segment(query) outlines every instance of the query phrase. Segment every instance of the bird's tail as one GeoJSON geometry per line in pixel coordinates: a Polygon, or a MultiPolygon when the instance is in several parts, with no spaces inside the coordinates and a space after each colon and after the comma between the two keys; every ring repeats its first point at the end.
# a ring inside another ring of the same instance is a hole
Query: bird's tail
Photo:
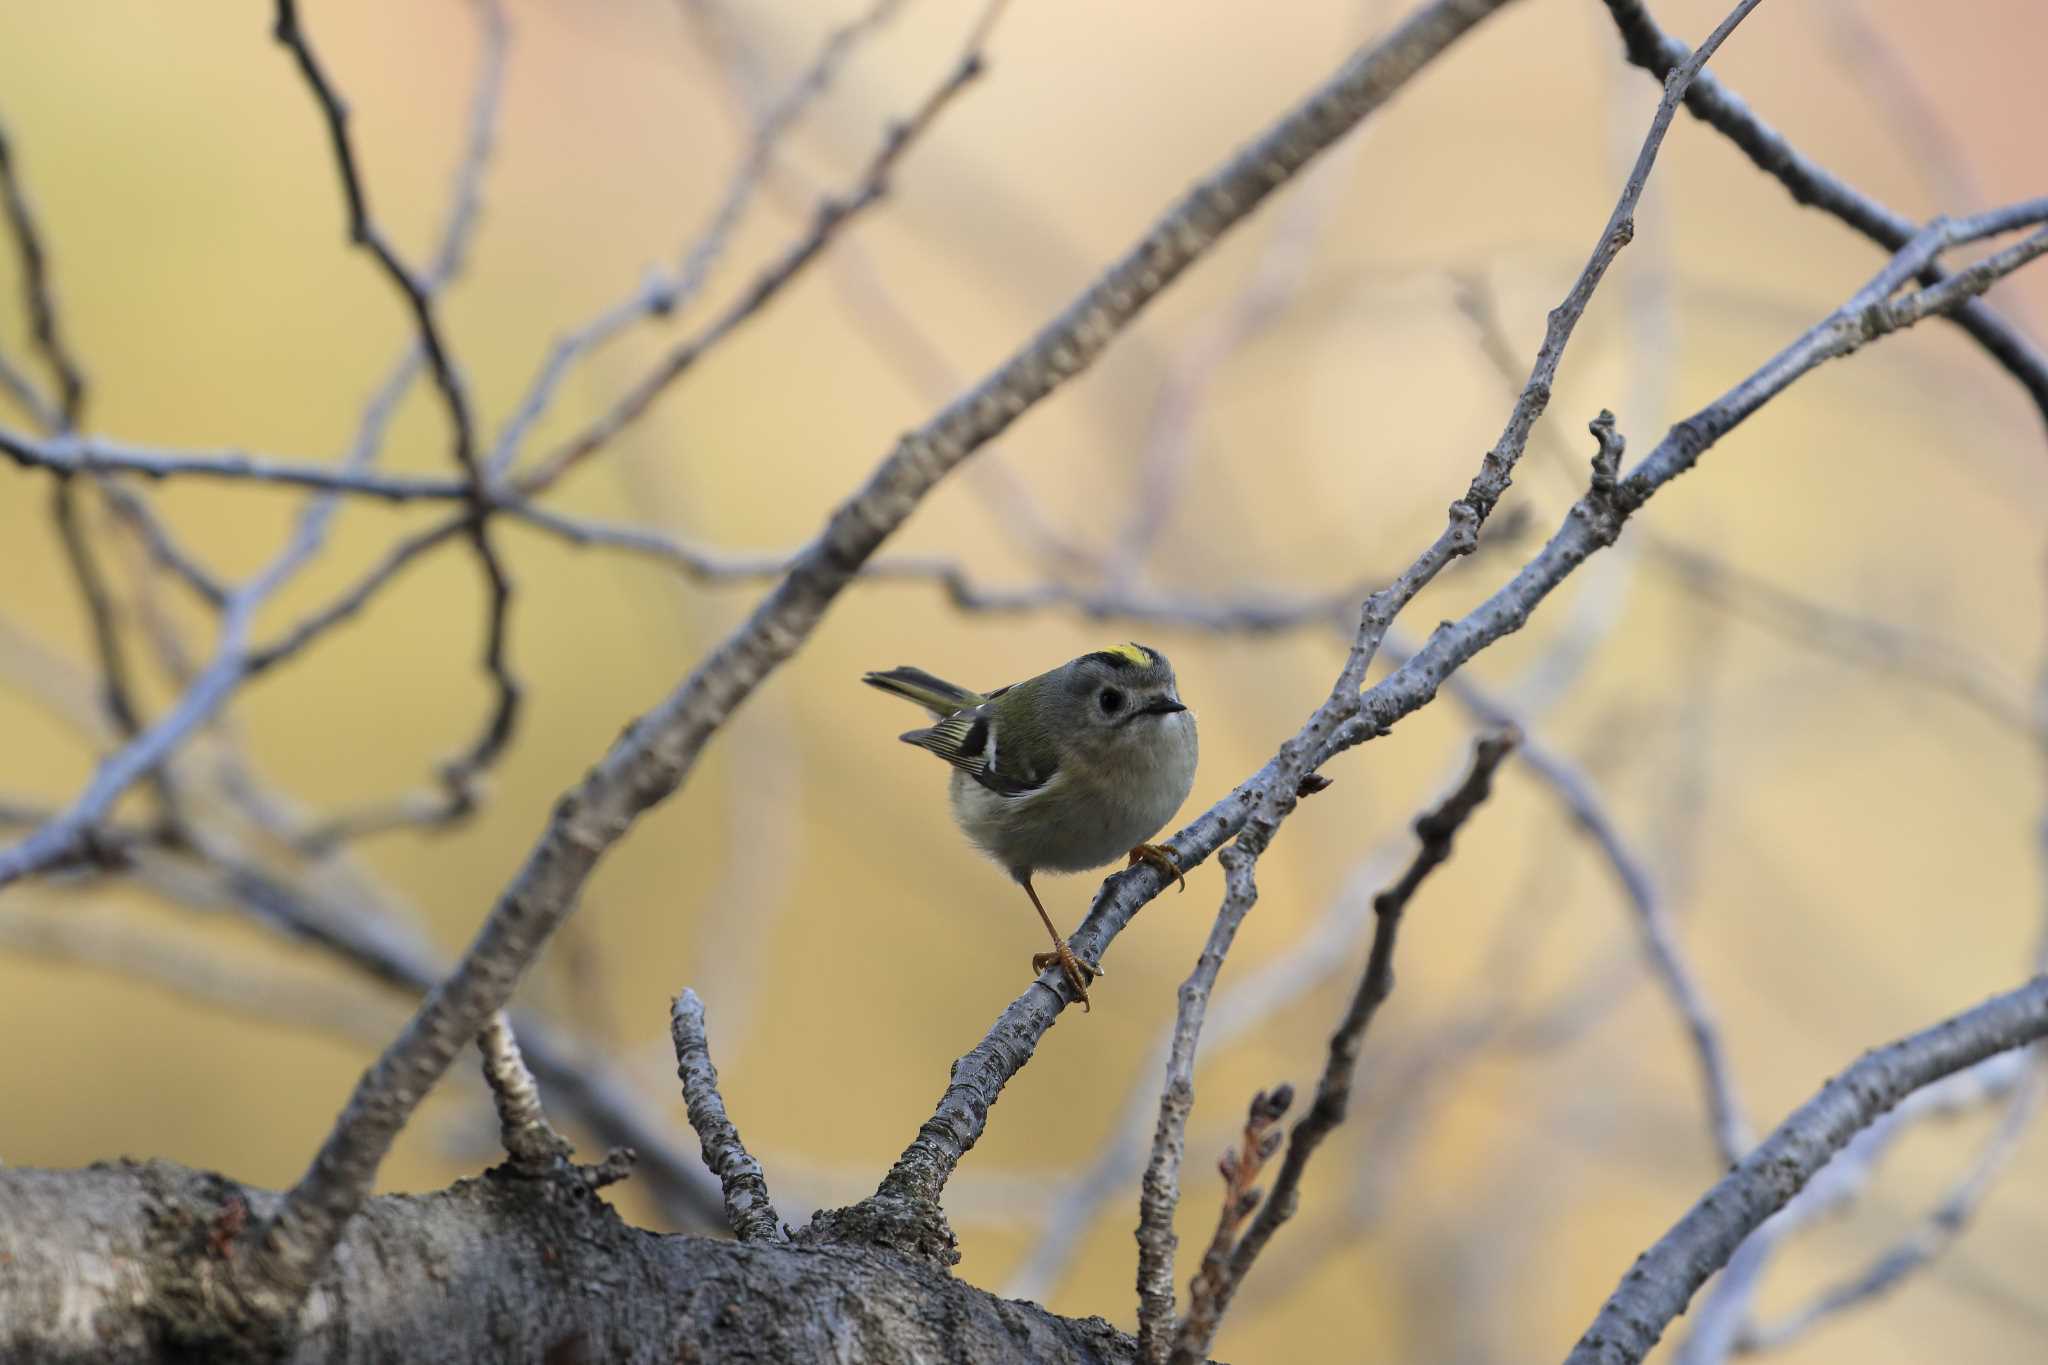
{"type": "Polygon", "coordinates": [[[981,704],[985,699],[982,695],[946,681],[916,667],[904,666],[887,671],[869,672],[863,675],[863,681],[879,689],[910,701],[924,708],[938,719],[981,704]]]}

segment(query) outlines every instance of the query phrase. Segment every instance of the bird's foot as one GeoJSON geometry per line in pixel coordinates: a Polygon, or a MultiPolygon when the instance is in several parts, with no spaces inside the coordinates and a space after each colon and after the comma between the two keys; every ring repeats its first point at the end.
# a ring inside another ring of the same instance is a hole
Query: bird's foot
{"type": "Polygon", "coordinates": [[[1142,863],[1151,864],[1176,882],[1179,890],[1185,891],[1185,877],[1169,849],[1162,845],[1140,844],[1130,850],[1128,856],[1128,867],[1134,867],[1142,863]]]}
{"type": "Polygon", "coordinates": [[[1056,938],[1054,951],[1034,955],[1031,961],[1034,973],[1042,973],[1055,965],[1061,969],[1085,1012],[1091,1009],[1086,987],[1100,974],[1100,969],[1082,962],[1073,952],[1065,940],[1056,938]]]}

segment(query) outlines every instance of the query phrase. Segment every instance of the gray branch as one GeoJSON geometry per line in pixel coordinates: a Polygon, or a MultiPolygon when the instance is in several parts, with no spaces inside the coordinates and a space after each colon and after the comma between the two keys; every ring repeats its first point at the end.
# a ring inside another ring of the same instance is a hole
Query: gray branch
{"type": "Polygon", "coordinates": [[[705,1166],[720,1179],[728,1223],[741,1242],[784,1242],[788,1240],[772,1202],[761,1165],[746,1148],[735,1125],[729,1119],[718,1086],[717,1072],[711,1058],[702,1002],[693,990],[686,988],[672,1003],[671,1032],[689,1120],[700,1139],[705,1166]]]}
{"type": "Polygon", "coordinates": [[[1249,1227],[1211,1276],[1207,1293],[1192,1294],[1193,1305],[1175,1335],[1173,1365],[1196,1365],[1205,1359],[1221,1320],[1264,1247],[1298,1208],[1301,1180],[1316,1150],[1347,1116],[1354,1074],[1367,1029],[1394,986],[1393,960],[1400,924],[1409,903],[1428,876],[1451,856],[1459,831],[1491,794],[1494,775],[1519,742],[1511,730],[1476,742],[1469,772],[1453,791],[1415,821],[1414,829],[1421,842],[1408,869],[1373,901],[1376,926],[1366,965],[1347,1010],[1330,1039],[1327,1059],[1309,1112],[1292,1128],[1279,1175],[1249,1227]]]}
{"type": "MultiPolygon", "coordinates": [[[[292,1365],[383,1365],[391,1361],[472,1360],[653,1365],[744,1357],[761,1365],[809,1365],[822,1360],[909,1361],[962,1365],[1017,1359],[1131,1365],[1133,1341],[1098,1318],[1062,1319],[1034,1305],[1003,1300],[912,1260],[649,1234],[626,1224],[601,1199],[556,1197],[536,1182],[488,1175],[433,1194],[371,1198],[353,1221],[331,1271],[309,1300],[299,1335],[274,1359],[292,1365]]],[[[242,1227],[273,1215],[281,1196],[165,1162],[121,1162],[72,1172],[0,1167],[0,1359],[58,1365],[163,1365],[170,1361],[247,1359],[221,1323],[235,1321],[230,1285],[242,1227]]]]}
{"type": "MultiPolygon", "coordinates": [[[[1917,223],[1853,187],[1799,151],[1750,109],[1743,99],[1712,75],[1694,82],[1686,98],[1687,107],[1698,118],[1729,138],[1759,169],[1780,182],[1796,202],[1822,210],[1889,251],[1902,251],[1921,229],[1917,223]]],[[[2048,361],[2024,334],[1983,303],[1969,302],[1953,311],[1951,318],[2023,386],[2048,420],[2048,361]]],[[[1641,0],[1604,0],[1625,45],[1629,61],[1663,81],[1688,58],[1684,44],[1661,30],[1641,0]]],[[[1929,263],[1916,272],[1924,285],[1935,285],[1945,276],[1939,268],[1929,263]]]]}
{"type": "Polygon", "coordinates": [[[1866,1055],[1827,1084],[1716,1185],[1633,1266],[1569,1356],[1566,1365],[1632,1365],[1642,1359],[1709,1276],[1726,1264],[1742,1241],[1795,1196],[1853,1137],[1917,1090],[1987,1058],[2048,1036],[2048,977],[2038,977],[2025,986],[1866,1055]]]}
{"type": "MultiPolygon", "coordinates": [[[[468,387],[456,364],[438,312],[441,276],[416,271],[403,260],[371,212],[349,134],[347,110],[299,21],[296,0],[276,0],[273,35],[292,55],[324,116],[345,200],[349,241],[367,251],[406,303],[432,381],[446,411],[451,435],[451,456],[461,474],[470,513],[462,528],[474,551],[488,600],[480,665],[492,688],[493,701],[477,737],[438,769],[444,799],[420,823],[448,823],[473,811],[476,778],[493,766],[509,744],[520,715],[523,690],[510,668],[507,645],[513,584],[494,543],[488,513],[494,500],[479,452],[474,411],[468,387]]],[[[473,125],[483,130],[470,143],[458,176],[448,235],[449,249],[436,261],[452,270],[460,261],[460,242],[477,215],[481,167],[489,149],[507,32],[500,0],[475,0],[484,33],[483,70],[473,125]]]]}
{"type": "Polygon", "coordinates": [[[571,1145],[552,1128],[544,1113],[537,1083],[526,1063],[505,1010],[493,1014],[478,1035],[477,1042],[483,1061],[482,1069],[500,1122],[501,1140],[515,1167],[535,1175],[556,1171],[571,1153],[571,1145]]]}

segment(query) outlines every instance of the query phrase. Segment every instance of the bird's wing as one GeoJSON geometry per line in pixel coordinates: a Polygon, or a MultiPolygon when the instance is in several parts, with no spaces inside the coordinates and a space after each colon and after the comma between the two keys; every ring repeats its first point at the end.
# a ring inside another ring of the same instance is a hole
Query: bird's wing
{"type": "Polygon", "coordinates": [[[1002,753],[984,706],[949,716],[927,728],[904,733],[900,739],[934,753],[975,780],[986,789],[1006,797],[1022,797],[1044,788],[1057,773],[1057,760],[1031,767],[1016,756],[1002,753]]]}

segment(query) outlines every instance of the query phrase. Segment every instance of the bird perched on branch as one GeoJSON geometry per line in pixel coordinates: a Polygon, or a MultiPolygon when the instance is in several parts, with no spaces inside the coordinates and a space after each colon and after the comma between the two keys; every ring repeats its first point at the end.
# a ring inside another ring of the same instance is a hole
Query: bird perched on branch
{"type": "Polygon", "coordinates": [[[901,740],[934,753],[951,764],[951,806],[966,836],[1020,882],[1053,939],[1053,952],[1033,957],[1034,972],[1057,963],[1086,1009],[1087,987],[1098,969],[1078,960],[1041,904],[1031,879],[1039,871],[1078,872],[1106,865],[1121,856],[1154,863],[1184,887],[1184,878],[1166,849],[1146,843],[1173,815],[1190,792],[1197,761],[1196,719],[1178,697],[1173,669],[1163,654],[1133,642],[1081,656],[1048,672],[982,695],[910,666],[863,675],[866,683],[926,708],[936,723],[901,735],[901,740]]]}

